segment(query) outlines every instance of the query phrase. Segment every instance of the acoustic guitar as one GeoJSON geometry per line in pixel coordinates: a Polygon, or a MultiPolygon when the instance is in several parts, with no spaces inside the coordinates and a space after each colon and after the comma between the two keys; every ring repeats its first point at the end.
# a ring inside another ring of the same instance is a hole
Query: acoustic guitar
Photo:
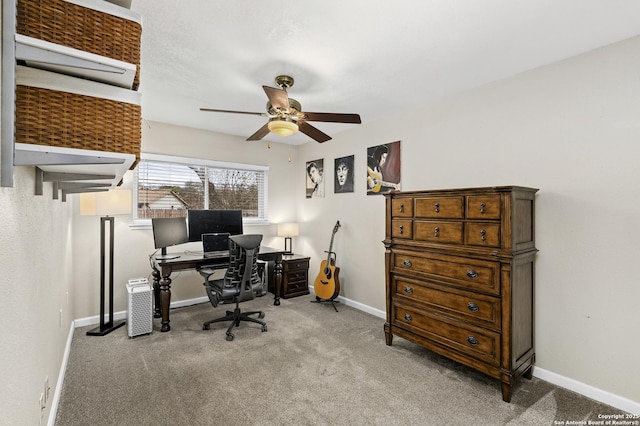
{"type": "Polygon", "coordinates": [[[381,172],[376,172],[369,167],[367,167],[368,179],[367,178],[368,186],[368,190],[372,192],[379,192],[383,186],[390,187],[394,189],[399,189],[399,184],[384,181],[381,172]]]}
{"type": "Polygon", "coordinates": [[[332,250],[333,243],[335,234],[341,226],[338,220],[333,229],[328,255],[326,260],[322,260],[320,267],[320,271],[317,276],[314,283],[314,289],[317,298],[324,300],[333,300],[338,296],[340,291],[339,274],[340,268],[335,266],[335,254],[332,250]]]}

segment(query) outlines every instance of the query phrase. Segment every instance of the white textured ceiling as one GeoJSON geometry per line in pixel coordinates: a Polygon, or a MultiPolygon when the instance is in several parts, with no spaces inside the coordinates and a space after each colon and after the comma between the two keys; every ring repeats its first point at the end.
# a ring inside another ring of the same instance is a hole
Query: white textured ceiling
{"type": "MultiPolygon", "coordinates": [[[[267,121],[265,117],[199,111],[200,107],[258,112],[265,112],[266,97],[261,85],[275,87],[274,78],[281,73],[291,75],[296,80],[288,95],[299,101],[304,111],[320,112],[359,113],[365,123],[433,102],[439,98],[566,58],[640,34],[640,0],[293,0],[286,2],[254,0],[133,0],[131,9],[141,14],[143,20],[141,88],[143,96],[143,118],[248,137],[267,121]]],[[[270,134],[264,140],[295,144],[317,143],[299,133],[287,138],[270,134]]],[[[331,136],[357,125],[312,122],[314,126],[331,136]]]]}

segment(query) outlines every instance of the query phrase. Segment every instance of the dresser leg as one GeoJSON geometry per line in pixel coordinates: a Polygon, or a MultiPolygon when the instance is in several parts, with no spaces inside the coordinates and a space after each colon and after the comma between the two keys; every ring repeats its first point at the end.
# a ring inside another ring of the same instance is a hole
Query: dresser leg
{"type": "Polygon", "coordinates": [[[532,377],[533,366],[530,366],[528,370],[527,369],[523,375],[523,377],[531,381],[532,377]]]}
{"type": "Polygon", "coordinates": [[[504,402],[508,402],[508,404],[511,400],[511,394],[512,388],[511,384],[506,383],[502,382],[501,384],[502,392],[502,397],[504,402]]]}
{"type": "Polygon", "coordinates": [[[393,335],[390,331],[389,332],[386,325],[385,328],[385,339],[386,345],[390,346],[392,345],[393,335]]]}

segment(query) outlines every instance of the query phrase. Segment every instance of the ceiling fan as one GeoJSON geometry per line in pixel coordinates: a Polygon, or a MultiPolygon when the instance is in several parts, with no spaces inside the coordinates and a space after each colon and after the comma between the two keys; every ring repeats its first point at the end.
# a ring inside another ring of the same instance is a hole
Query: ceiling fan
{"type": "Polygon", "coordinates": [[[262,86],[268,98],[266,106],[267,113],[225,110],[205,108],[200,108],[201,111],[206,111],[232,113],[264,116],[268,118],[268,122],[246,140],[259,140],[266,136],[270,131],[282,136],[289,136],[299,131],[320,143],[328,141],[332,138],[307,122],[309,121],[343,123],[360,124],[361,120],[358,114],[303,112],[300,102],[288,97],[287,89],[293,86],[294,80],[291,76],[281,75],[275,78],[275,82],[281,89],[266,86],[262,86]]]}

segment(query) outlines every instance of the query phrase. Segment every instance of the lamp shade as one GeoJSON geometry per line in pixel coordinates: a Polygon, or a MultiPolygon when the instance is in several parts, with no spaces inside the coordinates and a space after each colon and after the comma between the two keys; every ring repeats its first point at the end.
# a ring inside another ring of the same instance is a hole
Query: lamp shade
{"type": "Polygon", "coordinates": [[[118,189],[115,189],[104,192],[93,192],[80,194],[80,215],[104,216],[126,214],[132,213],[132,194],[131,190],[118,189]]]}
{"type": "Polygon", "coordinates": [[[299,235],[299,223],[282,223],[278,224],[277,231],[277,237],[294,237],[299,235]]]}

